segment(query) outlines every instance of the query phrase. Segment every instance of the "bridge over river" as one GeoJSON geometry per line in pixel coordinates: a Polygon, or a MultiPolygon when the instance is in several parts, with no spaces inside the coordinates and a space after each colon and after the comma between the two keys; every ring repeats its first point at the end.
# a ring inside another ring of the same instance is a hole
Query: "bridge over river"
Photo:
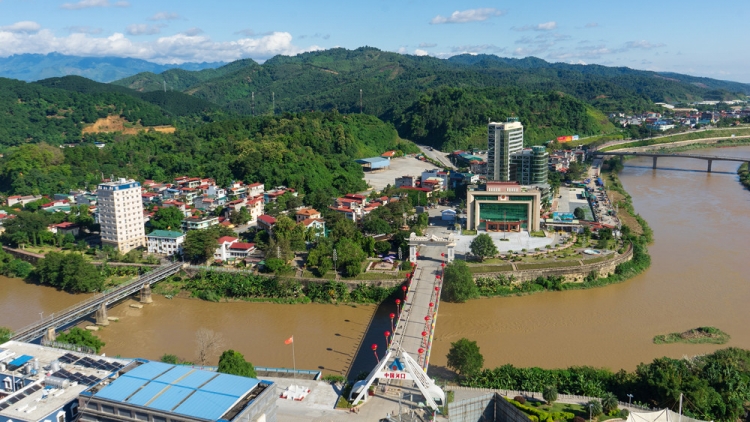
{"type": "Polygon", "coordinates": [[[710,173],[712,169],[712,165],[713,161],[747,162],[749,158],[743,157],[719,156],[714,155],[692,154],[683,154],[663,152],[646,152],[627,150],[620,150],[618,151],[599,151],[593,152],[594,156],[630,156],[653,157],[653,168],[657,169],[657,161],[659,157],[682,158],[688,158],[706,160],[707,162],[707,172],[710,173]]]}
{"type": "Polygon", "coordinates": [[[96,324],[104,325],[108,324],[107,311],[107,306],[115,303],[139,291],[141,292],[141,302],[151,303],[151,293],[150,286],[178,272],[183,264],[179,262],[161,266],[124,284],[102,293],[47,317],[16,331],[11,339],[16,341],[29,342],[43,337],[48,340],[54,340],[56,328],[64,327],[96,311],[96,324]]]}
{"type": "MultiPolygon", "coordinates": [[[[416,236],[412,232],[409,242],[411,249],[410,259],[413,266],[411,276],[407,278],[405,294],[398,300],[399,310],[393,331],[389,337],[389,346],[382,357],[377,357],[377,349],[374,344],[372,349],[377,358],[377,363],[366,379],[355,384],[353,390],[356,395],[353,404],[359,403],[368,392],[368,388],[378,379],[384,389],[391,385],[407,388],[412,382],[424,397],[426,404],[434,410],[438,408],[436,400],[445,405],[445,394],[426,373],[428,368],[433,336],[435,331],[438,313],[443,270],[446,262],[452,261],[455,243],[451,234],[446,238],[434,236],[416,236]]],[[[364,344],[363,348],[370,347],[364,344]]]]}

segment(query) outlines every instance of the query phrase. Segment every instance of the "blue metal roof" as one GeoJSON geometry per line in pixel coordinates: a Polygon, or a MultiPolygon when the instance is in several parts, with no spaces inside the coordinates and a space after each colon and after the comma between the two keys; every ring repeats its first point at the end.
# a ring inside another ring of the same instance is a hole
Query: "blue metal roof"
{"type": "Polygon", "coordinates": [[[12,366],[19,367],[25,364],[34,358],[32,357],[34,356],[27,355],[23,355],[19,357],[10,362],[9,361],[9,366],[12,366]]]}
{"type": "Polygon", "coordinates": [[[244,396],[255,388],[261,382],[256,379],[206,371],[185,366],[179,366],[157,362],[147,362],[127,372],[96,393],[96,397],[128,403],[132,405],[209,420],[217,420],[244,396]]]}
{"type": "Polygon", "coordinates": [[[371,158],[359,159],[355,161],[360,164],[370,164],[371,168],[374,169],[386,167],[390,165],[390,161],[388,158],[380,157],[373,157],[371,158]]]}

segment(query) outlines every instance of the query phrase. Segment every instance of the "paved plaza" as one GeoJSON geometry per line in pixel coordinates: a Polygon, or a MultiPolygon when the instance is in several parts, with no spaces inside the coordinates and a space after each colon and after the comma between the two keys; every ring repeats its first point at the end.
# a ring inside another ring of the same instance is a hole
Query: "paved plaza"
{"type": "Polygon", "coordinates": [[[374,189],[378,191],[382,190],[388,185],[394,186],[396,178],[407,175],[420,177],[423,171],[436,169],[436,166],[428,162],[422,161],[410,156],[392,158],[388,169],[378,170],[370,172],[366,170],[364,178],[367,183],[374,189]]]}

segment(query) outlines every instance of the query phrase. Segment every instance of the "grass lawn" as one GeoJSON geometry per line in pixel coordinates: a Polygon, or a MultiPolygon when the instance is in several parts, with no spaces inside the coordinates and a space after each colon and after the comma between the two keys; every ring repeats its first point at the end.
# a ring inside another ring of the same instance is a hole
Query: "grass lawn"
{"type": "Polygon", "coordinates": [[[477,231],[475,230],[462,230],[462,235],[477,235],[477,231]]]}
{"type": "Polygon", "coordinates": [[[503,265],[470,265],[469,268],[472,274],[483,273],[489,273],[505,271],[510,271],[514,268],[509,264],[505,264],[503,265]]]}
{"type": "Polygon", "coordinates": [[[536,263],[517,263],[517,267],[519,270],[530,269],[559,268],[557,267],[571,267],[580,266],[579,260],[570,260],[566,261],[551,261],[536,263]]]}
{"type": "Polygon", "coordinates": [[[583,418],[588,419],[588,408],[586,408],[582,405],[556,402],[551,406],[546,405],[541,402],[536,402],[528,401],[527,404],[546,412],[570,412],[578,416],[585,417],[583,418]]]}

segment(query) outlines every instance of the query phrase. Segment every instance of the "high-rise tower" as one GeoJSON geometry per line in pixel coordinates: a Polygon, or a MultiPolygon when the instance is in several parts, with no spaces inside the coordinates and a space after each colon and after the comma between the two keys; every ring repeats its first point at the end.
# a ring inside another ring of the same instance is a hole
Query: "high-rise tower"
{"type": "Polygon", "coordinates": [[[503,181],[507,181],[511,180],[510,169],[510,155],[523,149],[523,127],[516,117],[509,117],[505,123],[490,122],[488,125],[488,155],[487,180],[503,181]]]}

